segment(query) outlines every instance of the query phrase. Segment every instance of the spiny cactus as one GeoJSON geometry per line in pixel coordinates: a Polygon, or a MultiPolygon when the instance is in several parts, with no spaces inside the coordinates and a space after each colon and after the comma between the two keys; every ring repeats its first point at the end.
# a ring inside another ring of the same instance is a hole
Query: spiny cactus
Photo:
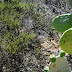
{"type": "MultiPolygon", "coordinates": [[[[63,51],[61,51],[59,56],[55,57],[57,59],[53,62],[52,60],[50,63],[49,68],[47,65],[44,69],[44,71],[47,72],[70,72],[69,66],[66,59],[64,58],[65,54],[65,52],[63,51]]],[[[51,56],[49,57],[53,59],[51,56]]],[[[54,56],[53,55],[53,57],[54,57],[54,56]]]]}
{"type": "MultiPolygon", "coordinates": [[[[59,43],[60,43],[60,45],[62,49],[65,50],[60,53],[60,57],[59,56],[56,59],[55,57],[52,57],[50,59],[51,60],[51,64],[50,63],[49,70],[50,72],[70,72],[69,66],[65,58],[63,56],[65,55],[65,52],[69,53],[70,54],[72,55],[72,14],[64,14],[64,15],[61,15],[54,18],[52,22],[52,24],[55,29],[60,32],[63,33],[62,37],[60,39],[59,43]],[[64,51],[66,51],[64,52],[64,51]],[[63,32],[64,32],[64,33],[63,32]]],[[[72,0],[67,0],[68,4],[72,7],[72,0]]]]}
{"type": "Polygon", "coordinates": [[[53,27],[59,32],[63,33],[64,31],[72,27],[72,14],[62,14],[64,15],[60,15],[54,18],[52,22],[53,27]]]}
{"type": "Polygon", "coordinates": [[[64,32],[60,40],[60,45],[63,50],[68,53],[72,55],[72,27],[71,29],[72,25],[72,14],[67,14],[69,15],[62,15],[55,18],[52,23],[54,28],[58,31],[60,32],[64,32]],[[70,29],[69,30],[69,28],[70,28],[70,29]]]}
{"type": "Polygon", "coordinates": [[[50,72],[70,72],[69,67],[65,58],[63,57],[57,57],[56,60],[57,61],[53,63],[52,61],[50,65],[49,68],[50,72]]]}
{"type": "Polygon", "coordinates": [[[63,33],[63,34],[60,40],[60,47],[66,52],[72,55],[72,28],[71,28],[67,30],[63,33]]]}
{"type": "MultiPolygon", "coordinates": [[[[63,33],[62,37],[61,37],[60,42],[59,42],[61,47],[66,52],[72,55],[72,14],[64,14],[56,17],[54,18],[52,22],[53,27],[58,31],[62,33],[63,33]],[[64,33],[63,33],[64,32],[64,33]]],[[[68,3],[69,3],[70,6],[72,6],[71,4],[72,3],[72,0],[67,0],[68,3]],[[71,3],[70,2],[71,2],[71,3]]]]}

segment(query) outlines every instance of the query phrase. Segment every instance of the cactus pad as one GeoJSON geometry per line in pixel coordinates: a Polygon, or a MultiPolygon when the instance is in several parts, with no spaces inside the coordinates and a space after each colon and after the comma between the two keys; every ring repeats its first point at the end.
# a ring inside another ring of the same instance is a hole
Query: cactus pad
{"type": "Polygon", "coordinates": [[[72,27],[72,14],[65,14],[58,16],[53,19],[52,24],[54,28],[58,31],[62,33],[66,30],[72,27]]]}
{"type": "Polygon", "coordinates": [[[69,67],[65,58],[63,57],[58,57],[56,60],[56,62],[50,64],[49,68],[50,72],[70,72],[69,67]]]}
{"type": "Polygon", "coordinates": [[[50,55],[50,61],[54,63],[56,61],[56,57],[54,55],[50,55]]]}
{"type": "Polygon", "coordinates": [[[63,51],[60,52],[60,57],[61,57],[65,56],[65,52],[63,51]]]}
{"type": "Polygon", "coordinates": [[[71,29],[66,30],[60,40],[60,47],[66,52],[72,55],[72,28],[69,28],[71,29]]]}

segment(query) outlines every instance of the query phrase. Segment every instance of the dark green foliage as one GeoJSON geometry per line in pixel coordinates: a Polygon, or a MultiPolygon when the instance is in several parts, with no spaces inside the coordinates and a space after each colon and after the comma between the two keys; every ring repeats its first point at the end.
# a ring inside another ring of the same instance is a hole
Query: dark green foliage
{"type": "Polygon", "coordinates": [[[2,0],[5,2],[10,2],[11,4],[12,0],[2,0]]]}
{"type": "Polygon", "coordinates": [[[62,33],[66,30],[72,27],[72,14],[66,14],[62,15],[55,17],[52,23],[53,27],[58,31],[62,33]]]}

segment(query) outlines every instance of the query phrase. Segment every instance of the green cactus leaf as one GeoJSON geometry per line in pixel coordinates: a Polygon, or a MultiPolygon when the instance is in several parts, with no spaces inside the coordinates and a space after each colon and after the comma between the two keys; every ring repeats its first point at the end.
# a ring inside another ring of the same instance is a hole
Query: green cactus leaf
{"type": "Polygon", "coordinates": [[[60,52],[60,57],[61,57],[65,56],[65,52],[63,51],[60,52]]]}
{"type": "Polygon", "coordinates": [[[66,0],[70,7],[72,8],[72,0],[66,0]]]}
{"type": "Polygon", "coordinates": [[[63,57],[57,57],[56,62],[52,63],[54,62],[51,62],[49,68],[50,72],[70,72],[69,66],[66,59],[63,57]]]}
{"type": "Polygon", "coordinates": [[[56,57],[54,55],[50,55],[50,61],[54,63],[56,61],[56,57]]]}
{"type": "Polygon", "coordinates": [[[67,30],[63,33],[63,34],[60,40],[60,47],[66,52],[72,55],[72,28],[71,28],[67,30]]]}
{"type": "Polygon", "coordinates": [[[62,14],[64,15],[60,15],[54,18],[52,22],[53,27],[59,32],[63,33],[64,31],[72,27],[72,14],[62,14]]]}

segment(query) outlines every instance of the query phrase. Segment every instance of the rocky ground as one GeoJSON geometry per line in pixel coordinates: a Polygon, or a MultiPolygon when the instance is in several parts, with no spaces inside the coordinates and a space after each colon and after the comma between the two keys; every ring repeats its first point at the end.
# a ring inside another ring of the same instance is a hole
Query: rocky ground
{"type": "MultiPolygon", "coordinates": [[[[35,46],[35,42],[38,43],[39,41],[40,46],[39,47],[37,43],[36,45],[38,46],[33,47],[35,48],[30,49],[27,50],[25,54],[25,52],[23,53],[24,52],[19,52],[20,56],[21,57],[18,57],[23,59],[20,64],[17,64],[17,67],[14,68],[17,70],[12,69],[14,70],[11,72],[44,72],[44,68],[45,66],[49,66],[50,62],[49,57],[51,54],[55,54],[53,55],[58,56],[60,51],[61,51],[61,49],[59,45],[59,40],[61,36],[61,34],[57,34],[59,33],[54,29],[53,28],[51,24],[54,17],[57,17],[55,16],[67,13],[71,13],[72,11],[72,9],[69,8],[65,1],[66,0],[24,0],[24,2],[31,2],[35,3],[37,2],[39,7],[38,11],[45,17],[46,21],[46,24],[47,22],[50,28],[48,28],[47,26],[42,29],[37,29],[34,31],[35,30],[31,30],[31,32],[38,33],[39,33],[36,39],[37,41],[33,42],[35,46]],[[46,32],[49,30],[50,29],[50,32],[46,32]]],[[[25,22],[24,25],[25,23],[24,27],[27,28],[31,29],[32,26],[33,28],[33,24],[34,24],[32,19],[30,18],[31,17],[27,18],[27,20],[23,20],[23,22],[25,22]]],[[[67,60],[71,70],[72,72],[72,56],[67,54],[65,55],[67,56],[65,56],[67,60]]],[[[31,46],[29,47],[31,48],[31,46]]],[[[1,52],[0,54],[2,54],[1,52]]],[[[16,55],[15,57],[17,57],[16,55]]],[[[24,28],[23,29],[24,31],[24,28]]],[[[14,60],[13,61],[14,63],[14,60]]]]}
{"type": "MultiPolygon", "coordinates": [[[[51,31],[52,29],[52,33],[49,34],[45,31],[47,30],[40,30],[36,31],[40,33],[39,34],[37,38],[39,40],[41,47],[42,48],[38,47],[40,48],[35,48],[33,52],[32,50],[25,54],[24,57],[24,62],[23,62],[25,67],[21,70],[24,72],[44,72],[44,68],[45,66],[49,66],[50,60],[49,59],[49,55],[54,54],[56,56],[58,56],[60,51],[61,51],[61,49],[59,45],[59,40],[61,36],[61,34],[57,35],[59,34],[52,28],[51,31]]],[[[31,0],[29,1],[34,3],[37,2],[38,3],[40,7],[38,11],[43,15],[45,16],[46,20],[47,21],[49,25],[51,25],[51,23],[54,17],[57,17],[55,16],[67,13],[71,13],[72,11],[68,6],[65,1],[66,0],[45,0],[47,1],[43,0],[31,0]],[[44,13],[41,11],[45,10],[45,13],[44,13]]],[[[71,56],[67,54],[66,54],[65,58],[67,59],[69,65],[71,70],[72,70],[72,56],[71,56]]],[[[47,28],[46,26],[45,29],[47,28]]],[[[51,26],[49,26],[51,27],[53,26],[51,26]]],[[[28,2],[27,0],[25,2],[27,1],[28,2]]]]}

